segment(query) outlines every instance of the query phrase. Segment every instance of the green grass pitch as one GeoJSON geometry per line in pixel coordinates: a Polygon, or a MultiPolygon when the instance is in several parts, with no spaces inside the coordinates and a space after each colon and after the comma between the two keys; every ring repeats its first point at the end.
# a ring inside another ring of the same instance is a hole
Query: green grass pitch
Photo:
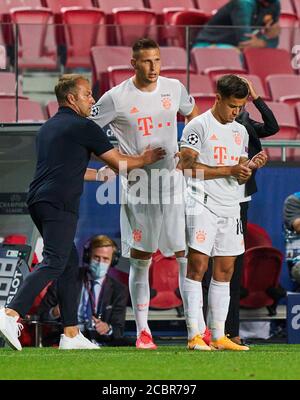
{"type": "Polygon", "coordinates": [[[168,346],[160,346],[157,351],[136,350],[132,347],[105,347],[98,350],[80,350],[60,351],[54,348],[25,348],[20,352],[5,348],[0,348],[0,379],[5,380],[84,380],[88,379],[105,380],[221,380],[300,380],[300,345],[278,345],[252,345],[251,350],[242,352],[224,351],[199,352],[186,350],[184,345],[168,346]]]}

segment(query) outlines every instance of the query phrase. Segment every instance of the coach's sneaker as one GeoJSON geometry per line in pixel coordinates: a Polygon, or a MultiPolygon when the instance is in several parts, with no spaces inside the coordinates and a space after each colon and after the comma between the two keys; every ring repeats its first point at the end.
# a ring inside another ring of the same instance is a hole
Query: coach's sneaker
{"type": "Polygon", "coordinates": [[[249,350],[249,347],[244,345],[240,345],[235,343],[228,338],[227,336],[223,336],[215,341],[211,341],[211,343],[210,344],[213,349],[218,350],[230,350],[241,351],[245,351],[249,350]]]}
{"type": "Polygon", "coordinates": [[[210,346],[212,336],[211,331],[210,329],[206,327],[204,334],[202,336],[202,340],[208,345],[206,346],[210,346]]]}
{"type": "Polygon", "coordinates": [[[16,317],[8,316],[5,312],[5,308],[1,308],[0,311],[0,335],[11,348],[15,350],[21,351],[22,347],[20,342],[18,338],[20,335],[23,328],[22,324],[17,322],[19,318],[20,317],[16,317]]]}
{"type": "Polygon", "coordinates": [[[61,336],[59,344],[59,349],[64,350],[87,349],[99,349],[101,348],[97,345],[88,340],[85,336],[84,337],[80,331],[75,337],[71,338],[63,334],[61,336]]]}
{"type": "Polygon", "coordinates": [[[156,350],[157,348],[157,346],[154,342],[152,337],[150,333],[149,334],[146,330],[142,330],[139,336],[136,341],[136,347],[137,349],[141,349],[156,350]]]}
{"type": "Polygon", "coordinates": [[[196,335],[190,340],[188,340],[187,350],[195,350],[210,351],[211,349],[205,342],[203,339],[204,338],[200,335],[196,335]]]}

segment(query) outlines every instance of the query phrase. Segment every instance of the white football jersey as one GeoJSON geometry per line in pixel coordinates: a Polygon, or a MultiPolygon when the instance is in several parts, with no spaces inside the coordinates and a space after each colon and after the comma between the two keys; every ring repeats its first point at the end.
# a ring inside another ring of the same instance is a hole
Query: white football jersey
{"type": "MultiPolygon", "coordinates": [[[[177,80],[163,77],[158,77],[157,86],[155,90],[150,92],[145,92],[138,89],[134,84],[132,78],[129,79],[105,93],[93,107],[90,118],[96,122],[101,127],[110,124],[112,130],[118,141],[120,152],[130,155],[139,154],[149,145],[153,148],[158,147],[164,148],[166,152],[164,159],[160,160],[153,164],[144,167],[148,177],[151,175],[151,170],[155,169],[159,171],[163,169],[170,171],[174,171],[178,160],[175,156],[178,151],[177,128],[177,111],[184,115],[188,115],[192,112],[195,103],[193,97],[188,94],[185,87],[177,80]]],[[[161,192],[164,185],[162,184],[159,191],[161,192]]]]}
{"type": "MultiPolygon", "coordinates": [[[[210,166],[231,166],[239,163],[240,157],[248,157],[248,134],[244,126],[235,121],[226,124],[222,124],[215,118],[210,109],[188,123],[184,129],[181,141],[181,147],[188,147],[198,152],[197,162],[210,166]]],[[[189,178],[187,180],[187,198],[189,196],[211,210],[215,214],[222,217],[239,217],[240,211],[239,203],[240,199],[240,192],[239,185],[236,178],[232,177],[204,180],[189,178]]]]}

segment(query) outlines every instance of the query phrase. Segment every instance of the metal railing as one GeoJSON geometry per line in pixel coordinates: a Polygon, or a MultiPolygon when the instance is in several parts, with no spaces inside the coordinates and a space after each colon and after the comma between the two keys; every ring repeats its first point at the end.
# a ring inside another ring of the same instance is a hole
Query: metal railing
{"type": "MultiPolygon", "coordinates": [[[[281,149],[281,159],[282,163],[287,161],[286,150],[288,148],[299,148],[300,146],[300,140],[262,140],[261,143],[264,149],[265,148],[276,148],[280,147],[281,149]]],[[[300,162],[300,157],[298,161],[300,162]]]]}

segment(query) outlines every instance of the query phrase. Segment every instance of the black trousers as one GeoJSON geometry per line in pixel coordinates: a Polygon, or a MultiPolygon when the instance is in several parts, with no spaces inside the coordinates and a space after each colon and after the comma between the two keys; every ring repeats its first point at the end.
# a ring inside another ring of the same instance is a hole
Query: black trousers
{"type": "Polygon", "coordinates": [[[40,202],[29,207],[29,211],[32,218],[44,241],[43,260],[37,266],[34,271],[29,274],[9,306],[16,311],[23,317],[26,315],[40,291],[52,280],[57,280],[58,294],[58,300],[60,308],[63,326],[72,326],[77,325],[78,294],[79,290],[78,281],[78,268],[79,260],[77,251],[74,242],[78,217],[76,214],[56,208],[52,203],[40,202]]]}
{"type": "MultiPolygon", "coordinates": [[[[235,263],[234,270],[230,283],[230,301],[229,308],[225,324],[225,333],[232,337],[239,336],[239,321],[240,299],[240,291],[241,279],[243,264],[244,254],[240,254],[236,259],[235,263]]],[[[208,269],[204,275],[202,283],[203,293],[203,310],[205,321],[207,316],[208,297],[208,293],[210,282],[212,275],[212,267],[213,263],[211,258],[209,261],[208,269]]],[[[241,218],[243,230],[244,239],[245,239],[247,230],[247,214],[248,210],[249,202],[240,203],[241,209],[241,218]]]]}

